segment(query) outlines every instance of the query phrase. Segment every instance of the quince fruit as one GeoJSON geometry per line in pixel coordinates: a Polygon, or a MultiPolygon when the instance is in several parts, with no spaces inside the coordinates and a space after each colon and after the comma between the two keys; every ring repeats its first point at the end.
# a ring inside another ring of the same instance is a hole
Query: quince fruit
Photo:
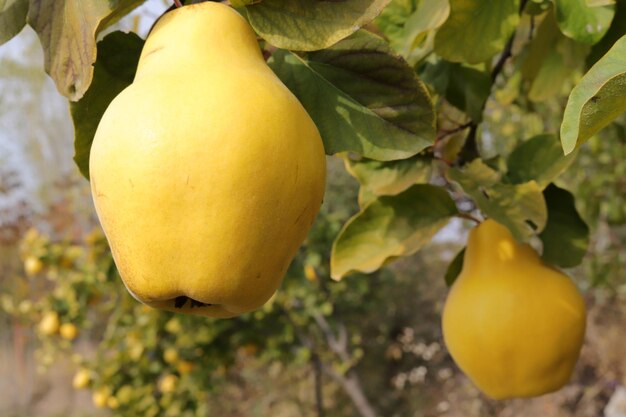
{"type": "Polygon", "coordinates": [[[60,320],[58,314],[54,311],[47,311],[43,316],[38,324],[38,329],[41,334],[46,336],[50,336],[56,334],[59,330],[60,324],[60,320]]]}
{"type": "Polygon", "coordinates": [[[24,270],[28,276],[33,276],[39,274],[43,269],[44,265],[42,261],[38,257],[30,255],[24,260],[24,270]]]}
{"type": "Polygon", "coordinates": [[[62,338],[66,339],[67,340],[73,340],[77,337],[78,333],[78,329],[74,324],[70,323],[63,323],[59,328],[59,332],[62,338]]]}
{"type": "Polygon", "coordinates": [[[143,48],[134,81],[111,102],[99,124],[90,153],[90,180],[95,207],[123,281],[134,297],[152,307],[214,317],[230,317],[257,309],[276,291],[295,253],[306,236],[321,206],[325,185],[325,154],[318,130],[298,100],[281,82],[266,64],[251,26],[233,9],[217,2],[204,2],[179,8],[167,13],[156,23],[143,48]]]}
{"type": "Polygon", "coordinates": [[[81,369],[74,375],[73,379],[72,384],[75,389],[80,389],[87,388],[89,385],[91,381],[91,376],[90,372],[86,369],[81,369]]]}
{"type": "Polygon", "coordinates": [[[450,354],[458,365],[483,392],[495,399],[538,396],[561,388],[570,378],[584,339],[586,312],[584,301],[572,280],[561,272],[543,263],[532,247],[516,242],[508,229],[492,220],[486,220],[470,232],[462,270],[452,287],[444,307],[443,316],[443,335],[450,354]]]}

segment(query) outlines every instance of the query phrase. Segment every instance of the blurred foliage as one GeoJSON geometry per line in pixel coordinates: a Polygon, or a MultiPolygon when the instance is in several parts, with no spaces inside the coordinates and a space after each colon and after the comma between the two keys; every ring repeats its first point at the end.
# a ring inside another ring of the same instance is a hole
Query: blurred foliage
{"type": "MultiPolygon", "coordinates": [[[[218,406],[211,399],[223,391],[242,357],[259,366],[278,364],[293,369],[309,369],[319,360],[325,374],[335,379],[346,378],[362,361],[366,347],[370,354],[368,369],[385,366],[384,357],[402,322],[413,316],[412,308],[399,315],[403,308],[388,300],[407,295],[416,280],[414,276],[397,286],[388,285],[394,280],[392,272],[384,269],[366,278],[357,275],[337,283],[329,279],[329,261],[330,247],[342,224],[357,204],[357,191],[353,180],[342,171],[343,162],[337,159],[331,165],[332,176],[321,215],[290,268],[281,290],[260,310],[231,320],[217,320],[162,312],[140,304],[129,295],[117,273],[105,237],[97,227],[78,240],[51,238],[32,228],[22,239],[21,252],[25,274],[21,279],[12,281],[0,296],[0,308],[20,322],[34,327],[40,343],[35,355],[42,370],[48,368],[62,355],[70,354],[76,368],[73,384],[75,389],[91,389],[94,404],[120,416],[208,416],[218,406]],[[83,353],[77,344],[80,339],[96,341],[96,352],[83,353]]],[[[375,372],[368,382],[368,389],[377,385],[390,389],[388,375],[375,372]]],[[[301,378],[313,378],[310,372],[301,378]]]]}

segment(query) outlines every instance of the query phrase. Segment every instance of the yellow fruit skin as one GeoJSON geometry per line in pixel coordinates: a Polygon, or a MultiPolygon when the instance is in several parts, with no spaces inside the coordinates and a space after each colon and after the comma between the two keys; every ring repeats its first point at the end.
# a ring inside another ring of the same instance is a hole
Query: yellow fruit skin
{"type": "Polygon", "coordinates": [[[65,323],[60,326],[59,331],[61,337],[67,340],[71,340],[75,339],[78,334],[78,330],[76,326],[74,324],[70,323],[65,323]]]}
{"type": "Polygon", "coordinates": [[[302,106],[267,66],[258,47],[255,34],[244,19],[228,6],[213,1],[177,8],[159,20],[149,36],[142,52],[134,82],[111,103],[99,124],[91,150],[90,161],[91,189],[97,212],[123,280],[130,292],[139,300],[153,307],[214,317],[230,317],[259,308],[276,291],[288,266],[311,226],[321,206],[325,183],[325,154],[318,130],[302,106]],[[197,307],[188,302],[180,308],[175,306],[175,298],[183,295],[211,306],[197,307]]]}
{"type": "Polygon", "coordinates": [[[158,386],[160,391],[164,393],[171,393],[175,391],[178,382],[178,378],[174,375],[169,374],[171,375],[167,375],[160,379],[158,386]]]}
{"type": "Polygon", "coordinates": [[[41,334],[48,336],[54,335],[59,331],[60,323],[59,317],[57,313],[53,311],[47,311],[44,315],[38,325],[38,329],[41,334]]]}
{"type": "Polygon", "coordinates": [[[75,389],[82,389],[88,387],[91,380],[90,372],[89,371],[85,369],[80,369],[74,376],[72,384],[75,389]]]}
{"type": "Polygon", "coordinates": [[[44,266],[43,262],[38,258],[34,256],[28,256],[24,263],[24,268],[27,275],[32,276],[36,275],[42,271],[44,266]]]}
{"type": "Polygon", "coordinates": [[[103,408],[107,406],[107,402],[111,395],[111,390],[107,387],[102,387],[92,393],[92,401],[95,406],[99,408],[103,408]]]}
{"type": "Polygon", "coordinates": [[[538,255],[530,246],[517,243],[506,228],[492,220],[487,220],[471,231],[462,271],[452,287],[443,310],[443,334],[448,350],[457,364],[483,392],[495,399],[538,396],[561,388],[570,378],[584,339],[586,312],[584,301],[574,283],[563,273],[542,263],[538,255]]]}

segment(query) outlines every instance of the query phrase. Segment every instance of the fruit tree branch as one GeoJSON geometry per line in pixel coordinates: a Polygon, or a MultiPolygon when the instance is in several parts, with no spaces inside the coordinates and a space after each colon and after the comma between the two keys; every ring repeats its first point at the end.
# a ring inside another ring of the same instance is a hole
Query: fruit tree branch
{"type": "MultiPolygon", "coordinates": [[[[341,385],[350,398],[362,417],[376,417],[376,412],[365,395],[360,380],[353,366],[352,366],[343,374],[338,372],[330,366],[323,366],[323,371],[341,385]]],[[[338,336],[334,333],[325,317],[319,314],[313,314],[313,318],[324,335],[329,346],[334,353],[345,363],[351,363],[351,357],[348,351],[348,337],[345,325],[340,324],[338,336]]]]}
{"type": "MultiPolygon", "coordinates": [[[[457,164],[461,165],[478,157],[479,155],[476,138],[478,124],[476,121],[472,121],[470,125],[470,130],[463,148],[459,154],[457,164]]],[[[505,46],[496,63],[491,70],[490,75],[493,87],[498,76],[502,71],[506,62],[512,55],[512,48],[516,33],[516,31],[514,31],[507,41],[505,46]]],[[[521,15],[528,0],[521,0],[520,4],[519,13],[521,15]]],[[[487,102],[486,99],[481,109],[481,114],[483,113],[487,102]]]]}
{"type": "Polygon", "coordinates": [[[364,417],[377,417],[376,413],[364,393],[360,380],[354,371],[355,370],[350,370],[344,374],[341,374],[331,367],[324,365],[323,370],[341,386],[350,398],[361,416],[364,417]]]}
{"type": "Polygon", "coordinates": [[[318,352],[313,352],[311,358],[314,374],[315,395],[316,405],[317,417],[324,417],[323,397],[322,388],[322,373],[323,365],[321,359],[317,353],[318,352]]]}

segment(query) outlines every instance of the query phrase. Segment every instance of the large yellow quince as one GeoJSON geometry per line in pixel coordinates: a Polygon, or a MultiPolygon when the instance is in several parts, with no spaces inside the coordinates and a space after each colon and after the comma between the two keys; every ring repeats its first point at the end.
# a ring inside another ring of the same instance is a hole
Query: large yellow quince
{"type": "Polygon", "coordinates": [[[134,81],[112,101],[102,118],[93,141],[90,158],[91,189],[97,212],[124,283],[137,299],[153,307],[214,317],[229,317],[256,309],[272,296],[316,217],[322,202],[325,184],[325,154],[318,130],[300,103],[267,66],[258,45],[255,33],[241,16],[228,6],[212,1],[179,8],[166,14],[156,23],[143,48],[134,81]]]}
{"type": "Polygon", "coordinates": [[[563,273],[543,263],[538,255],[529,245],[516,242],[508,229],[492,220],[487,220],[471,231],[465,255],[463,269],[451,289],[443,311],[443,335],[450,354],[458,365],[483,392],[495,399],[538,396],[561,388],[569,379],[579,355],[585,333],[586,311],[584,301],[573,282],[563,273]]]}

